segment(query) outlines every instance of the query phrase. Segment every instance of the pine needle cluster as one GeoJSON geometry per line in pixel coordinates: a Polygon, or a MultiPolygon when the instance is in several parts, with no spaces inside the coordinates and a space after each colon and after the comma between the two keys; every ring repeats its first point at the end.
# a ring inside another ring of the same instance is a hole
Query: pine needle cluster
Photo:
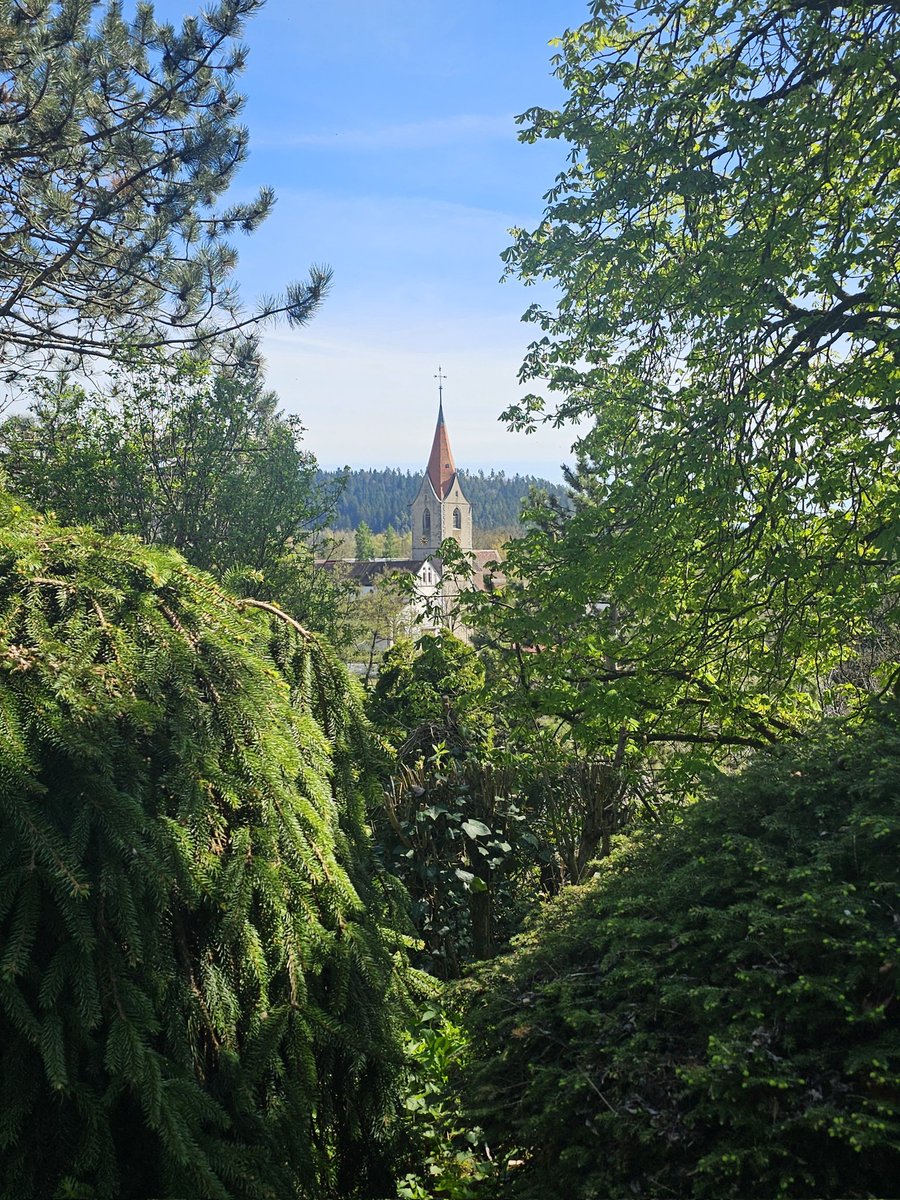
{"type": "Polygon", "coordinates": [[[392,1095],[409,981],[391,924],[391,885],[370,866],[364,821],[366,734],[358,693],[321,644],[274,610],[240,604],[173,552],[149,549],[133,539],[62,528],[0,497],[0,1195],[19,1197],[183,1197],[236,1200],[388,1195],[392,1095]]]}
{"type": "Polygon", "coordinates": [[[330,270],[313,265],[306,280],[288,284],[280,296],[262,297],[252,312],[243,308],[234,281],[235,233],[252,233],[271,211],[275,194],[266,186],[248,202],[219,206],[248,150],[248,132],[239,120],[245,101],[235,86],[248,54],[241,41],[247,20],[261,8],[264,0],[216,0],[178,26],[157,17],[149,0],[126,6],[115,0],[0,0],[0,220],[4,232],[0,247],[0,332],[4,343],[3,378],[17,385],[23,371],[39,371],[55,358],[72,367],[94,357],[116,359],[122,340],[131,347],[208,346],[223,358],[256,358],[256,345],[250,331],[258,322],[281,316],[296,327],[309,321],[329,288],[330,270]]]}

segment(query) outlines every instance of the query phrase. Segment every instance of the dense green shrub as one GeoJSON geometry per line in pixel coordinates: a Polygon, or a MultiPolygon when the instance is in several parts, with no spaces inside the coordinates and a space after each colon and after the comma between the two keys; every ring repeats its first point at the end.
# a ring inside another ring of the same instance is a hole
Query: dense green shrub
{"type": "Polygon", "coordinates": [[[484,700],[485,669],[482,661],[473,649],[449,631],[443,630],[436,633],[426,633],[415,643],[407,639],[399,639],[384,655],[378,677],[370,697],[369,714],[375,726],[397,746],[399,762],[414,763],[420,756],[432,753],[436,744],[464,743],[470,747],[490,748],[494,723],[484,700]]]}
{"type": "Polygon", "coordinates": [[[397,1200],[478,1200],[496,1179],[496,1170],[481,1140],[481,1130],[465,1126],[461,1098],[455,1086],[458,1074],[470,1051],[468,1035],[449,1014],[431,1005],[421,1011],[416,1027],[411,1030],[408,1045],[409,1069],[405,1083],[405,1107],[407,1111],[412,1169],[399,1181],[397,1200]]]}
{"type": "Polygon", "coordinates": [[[739,777],[723,780],[673,828],[637,832],[585,886],[563,891],[509,956],[484,969],[474,984],[469,1019],[477,1060],[470,1073],[471,1119],[508,1163],[504,1194],[522,1200],[648,1196],[895,1196],[900,1172],[900,1010],[897,999],[900,908],[900,711],[894,701],[851,738],[837,729],[805,748],[764,755],[739,777]]]}
{"type": "Polygon", "coordinates": [[[521,926],[522,916],[536,901],[541,847],[532,830],[532,814],[526,810],[523,782],[510,754],[494,750],[495,719],[484,699],[485,668],[478,654],[450,632],[424,635],[416,644],[403,639],[387,650],[368,705],[372,722],[397,750],[386,771],[383,809],[374,822],[375,845],[388,871],[403,881],[412,902],[411,917],[422,944],[418,965],[442,979],[457,978],[469,961],[491,957],[521,926]]]}
{"type": "Polygon", "coordinates": [[[390,929],[390,884],[371,869],[363,817],[366,739],[359,694],[319,642],[271,608],[246,607],[174,553],[148,549],[133,539],[58,528],[0,497],[0,1195],[7,1197],[183,1197],[231,1200],[382,1196],[391,1192],[389,1128],[408,1008],[405,971],[390,929]]]}

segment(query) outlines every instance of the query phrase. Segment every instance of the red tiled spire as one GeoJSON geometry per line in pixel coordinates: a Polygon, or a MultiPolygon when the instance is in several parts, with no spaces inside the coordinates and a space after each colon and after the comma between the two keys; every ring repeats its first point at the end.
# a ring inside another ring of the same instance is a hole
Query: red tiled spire
{"type": "Polygon", "coordinates": [[[427,473],[437,497],[441,500],[446,498],[456,474],[456,470],[450,446],[441,403],[432,447],[427,469],[427,473]]]}

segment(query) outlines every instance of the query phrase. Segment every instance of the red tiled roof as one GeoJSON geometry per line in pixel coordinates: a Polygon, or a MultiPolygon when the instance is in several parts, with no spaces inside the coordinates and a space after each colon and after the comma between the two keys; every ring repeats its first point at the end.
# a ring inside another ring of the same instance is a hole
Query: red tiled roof
{"type": "Polygon", "coordinates": [[[473,584],[479,590],[487,590],[487,577],[491,578],[491,588],[505,586],[506,579],[500,554],[493,550],[476,550],[471,552],[473,560],[473,584]]]}
{"type": "Polygon", "coordinates": [[[431,452],[427,468],[427,473],[438,499],[443,500],[448,495],[456,474],[456,470],[450,446],[449,439],[441,405],[439,411],[431,452]]]}

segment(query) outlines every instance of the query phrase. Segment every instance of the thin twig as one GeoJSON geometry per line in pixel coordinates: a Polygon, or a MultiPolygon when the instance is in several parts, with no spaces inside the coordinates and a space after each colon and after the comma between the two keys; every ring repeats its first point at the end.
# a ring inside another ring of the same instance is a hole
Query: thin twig
{"type": "Polygon", "coordinates": [[[254,607],[265,611],[277,617],[290,625],[308,641],[317,641],[316,635],[301,626],[297,621],[274,604],[250,598],[243,598],[236,601],[238,607],[254,607]]]}

